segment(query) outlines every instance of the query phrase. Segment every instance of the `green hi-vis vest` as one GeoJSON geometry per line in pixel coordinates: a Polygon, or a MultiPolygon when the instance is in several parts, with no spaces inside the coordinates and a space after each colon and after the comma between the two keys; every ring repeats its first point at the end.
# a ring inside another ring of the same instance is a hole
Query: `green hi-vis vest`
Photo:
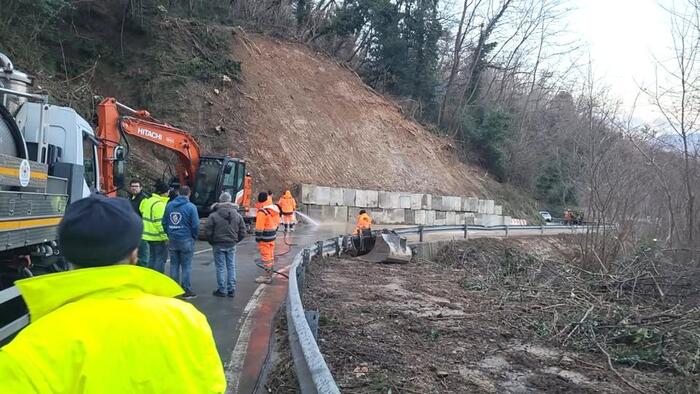
{"type": "Polygon", "coordinates": [[[140,211],[142,216],[144,227],[142,239],[146,241],[167,241],[168,237],[163,228],[162,221],[166,205],[168,201],[168,197],[160,196],[154,193],[152,196],[142,201],[140,205],[140,211]]]}

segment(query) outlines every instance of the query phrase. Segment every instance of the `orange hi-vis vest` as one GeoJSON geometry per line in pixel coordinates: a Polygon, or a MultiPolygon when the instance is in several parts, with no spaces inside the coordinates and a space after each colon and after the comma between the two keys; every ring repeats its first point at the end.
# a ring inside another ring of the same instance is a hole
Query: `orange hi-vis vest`
{"type": "Polygon", "coordinates": [[[296,210],[296,201],[292,196],[290,191],[286,191],[283,197],[279,198],[278,205],[280,206],[282,215],[289,215],[293,214],[296,210]]]}
{"type": "Polygon", "coordinates": [[[361,230],[370,229],[371,227],[371,217],[366,213],[364,213],[360,215],[359,214],[356,228],[359,232],[361,230]]]}
{"type": "Polygon", "coordinates": [[[274,205],[267,205],[258,209],[256,214],[255,237],[256,242],[267,242],[274,241],[276,237],[277,228],[280,222],[280,213],[278,207],[274,205]]]}

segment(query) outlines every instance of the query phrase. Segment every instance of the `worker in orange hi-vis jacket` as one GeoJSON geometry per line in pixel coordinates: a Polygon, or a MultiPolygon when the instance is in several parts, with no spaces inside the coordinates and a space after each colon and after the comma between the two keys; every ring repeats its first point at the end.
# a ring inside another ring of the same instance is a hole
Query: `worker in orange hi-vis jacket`
{"type": "Polygon", "coordinates": [[[364,210],[360,210],[359,213],[356,227],[353,233],[355,235],[360,235],[366,231],[371,231],[371,218],[368,213],[364,210]]]}
{"type": "MultiPolygon", "coordinates": [[[[260,254],[264,271],[256,280],[257,283],[263,283],[270,284],[272,281],[272,272],[274,265],[274,257],[276,233],[280,220],[280,211],[277,205],[271,204],[268,204],[258,207],[256,214],[255,237],[260,254]]],[[[262,204],[268,202],[268,194],[263,192],[258,195],[258,202],[262,204]]]]}
{"type": "Polygon", "coordinates": [[[284,231],[287,232],[294,231],[294,226],[296,222],[295,213],[297,207],[296,202],[288,189],[280,199],[279,198],[278,204],[281,210],[281,220],[284,227],[284,231]]]}

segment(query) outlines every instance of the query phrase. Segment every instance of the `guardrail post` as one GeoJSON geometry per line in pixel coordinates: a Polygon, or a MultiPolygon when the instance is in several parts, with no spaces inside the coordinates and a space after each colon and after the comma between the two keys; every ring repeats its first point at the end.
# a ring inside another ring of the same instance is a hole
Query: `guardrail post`
{"type": "Polygon", "coordinates": [[[311,257],[310,255],[310,251],[308,248],[304,248],[303,250],[302,259],[302,266],[307,267],[310,262],[311,257]]]}
{"type": "Polygon", "coordinates": [[[422,243],[424,240],[423,225],[419,225],[418,227],[419,241],[420,242],[422,243]]]}
{"type": "Polygon", "coordinates": [[[466,219],[465,217],[464,228],[464,239],[468,239],[468,224],[466,219]]]}
{"type": "Polygon", "coordinates": [[[320,258],[323,258],[323,251],[324,241],[317,241],[316,244],[317,248],[317,252],[316,256],[320,258]]]}
{"type": "Polygon", "coordinates": [[[338,257],[340,257],[341,251],[341,245],[342,235],[335,239],[335,255],[338,257]]]}
{"type": "Polygon", "coordinates": [[[546,225],[542,224],[540,226],[541,235],[544,235],[545,231],[545,226],[546,225]]]}
{"type": "Polygon", "coordinates": [[[302,253],[302,264],[298,265],[296,270],[297,284],[299,291],[299,295],[300,299],[303,299],[303,293],[302,289],[304,288],[305,276],[305,272],[307,267],[310,263],[311,259],[311,254],[309,249],[305,248],[302,253]]]}
{"type": "Polygon", "coordinates": [[[505,225],[505,237],[507,238],[509,235],[509,225],[505,225]]]}

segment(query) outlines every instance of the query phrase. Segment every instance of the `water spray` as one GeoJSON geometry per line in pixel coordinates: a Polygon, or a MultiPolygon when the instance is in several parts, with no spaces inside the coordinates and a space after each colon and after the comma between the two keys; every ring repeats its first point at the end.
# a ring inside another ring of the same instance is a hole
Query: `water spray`
{"type": "Polygon", "coordinates": [[[301,216],[304,220],[316,227],[318,227],[320,224],[308,216],[298,211],[294,211],[297,212],[295,213],[301,216]]]}

